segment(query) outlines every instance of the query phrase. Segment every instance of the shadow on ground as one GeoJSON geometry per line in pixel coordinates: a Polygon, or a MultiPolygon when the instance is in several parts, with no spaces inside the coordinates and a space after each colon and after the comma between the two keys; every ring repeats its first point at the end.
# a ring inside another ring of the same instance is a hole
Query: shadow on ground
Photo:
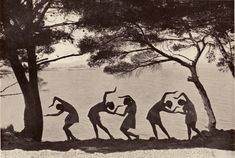
{"type": "Polygon", "coordinates": [[[20,149],[28,151],[48,150],[61,151],[67,151],[71,149],[78,149],[90,153],[98,152],[103,153],[120,152],[141,150],[160,149],[175,149],[198,148],[206,148],[226,150],[230,150],[235,151],[234,140],[235,130],[228,130],[226,131],[222,130],[218,130],[212,133],[204,131],[203,134],[206,138],[202,139],[196,136],[190,141],[186,140],[179,140],[175,139],[167,140],[168,139],[160,140],[144,140],[142,139],[129,141],[120,139],[111,140],[95,139],[86,140],[70,142],[36,142],[25,139],[19,138],[11,134],[2,132],[1,139],[2,137],[1,150],[7,150],[20,149]]]}

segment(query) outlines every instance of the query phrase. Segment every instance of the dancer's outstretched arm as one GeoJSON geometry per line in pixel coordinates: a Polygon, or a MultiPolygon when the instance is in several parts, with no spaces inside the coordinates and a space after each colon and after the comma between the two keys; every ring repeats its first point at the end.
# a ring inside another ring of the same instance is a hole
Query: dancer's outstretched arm
{"type": "Polygon", "coordinates": [[[163,111],[170,113],[177,113],[175,112],[177,108],[181,108],[178,106],[176,106],[172,111],[166,108],[163,109],[163,111]]]}
{"type": "Polygon", "coordinates": [[[178,91],[174,91],[172,92],[168,92],[164,93],[164,94],[161,99],[163,101],[165,101],[166,96],[170,94],[174,94],[178,91]]]}
{"type": "Polygon", "coordinates": [[[114,111],[109,111],[111,110],[106,109],[106,112],[110,114],[116,114],[116,110],[117,111],[119,107],[123,106],[125,105],[118,105],[115,109],[114,111]]]}
{"type": "Polygon", "coordinates": [[[181,96],[185,96],[184,97],[187,101],[189,99],[185,93],[183,91],[178,97],[174,97],[175,99],[179,99],[181,96]]]}
{"type": "Polygon", "coordinates": [[[61,110],[57,113],[53,114],[48,114],[44,115],[45,117],[48,116],[57,116],[63,113],[65,111],[61,110]]]}
{"type": "Polygon", "coordinates": [[[123,95],[125,96],[120,96],[117,98],[128,98],[134,103],[135,103],[134,99],[129,95],[123,95]]]}
{"type": "Polygon", "coordinates": [[[114,87],[116,88],[112,91],[106,91],[104,94],[103,99],[103,103],[106,103],[107,94],[114,93],[116,92],[117,87],[114,87]]]}
{"type": "Polygon", "coordinates": [[[186,115],[185,114],[187,113],[178,111],[174,113],[178,113],[186,115]]]}
{"type": "Polygon", "coordinates": [[[49,107],[49,108],[53,106],[55,102],[56,101],[57,101],[64,105],[72,105],[62,99],[56,96],[53,98],[53,102],[49,107]]]}
{"type": "Polygon", "coordinates": [[[186,115],[187,114],[187,110],[184,108],[183,107],[183,112],[179,111],[178,111],[174,113],[178,113],[186,115]]]}
{"type": "MultiPolygon", "coordinates": [[[[127,114],[127,110],[126,108],[123,114],[116,113],[116,112],[114,113],[120,116],[125,116],[127,114]]],[[[114,109],[116,110],[120,107],[124,105],[120,105],[116,107],[118,108],[114,109]]]]}

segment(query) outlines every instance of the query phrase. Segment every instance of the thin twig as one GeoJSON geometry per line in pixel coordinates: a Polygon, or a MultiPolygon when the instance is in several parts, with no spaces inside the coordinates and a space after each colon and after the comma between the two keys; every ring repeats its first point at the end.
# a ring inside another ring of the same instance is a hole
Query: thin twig
{"type": "Polygon", "coordinates": [[[146,47],[148,48],[138,49],[128,51],[124,51],[124,53],[130,53],[143,51],[147,50],[151,50],[151,48],[150,48],[146,47]]]}
{"type": "Polygon", "coordinates": [[[56,27],[68,25],[78,25],[81,23],[79,22],[61,22],[63,23],[59,23],[52,25],[50,25],[42,27],[44,29],[51,28],[52,27],[56,27]]]}
{"type": "Polygon", "coordinates": [[[39,66],[43,64],[46,64],[52,62],[56,62],[54,61],[60,60],[66,58],[76,56],[80,56],[84,54],[72,54],[63,56],[53,59],[47,60],[40,62],[37,63],[38,67],[39,66]]]}
{"type": "Polygon", "coordinates": [[[14,82],[14,83],[7,86],[2,90],[0,92],[1,93],[5,91],[7,89],[13,86],[19,82],[14,82]]]}
{"type": "Polygon", "coordinates": [[[10,94],[4,94],[0,95],[0,97],[5,97],[18,95],[22,94],[23,93],[14,93],[10,94]]]}
{"type": "Polygon", "coordinates": [[[162,63],[172,61],[171,59],[165,59],[161,60],[153,61],[152,62],[144,64],[138,64],[134,67],[133,68],[128,70],[128,69],[123,72],[124,73],[129,73],[139,68],[147,67],[153,65],[162,63]]]}

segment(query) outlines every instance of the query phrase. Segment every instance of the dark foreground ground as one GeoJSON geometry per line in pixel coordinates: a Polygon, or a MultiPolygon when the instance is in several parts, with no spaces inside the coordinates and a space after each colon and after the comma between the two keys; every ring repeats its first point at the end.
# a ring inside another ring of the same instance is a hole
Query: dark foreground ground
{"type": "Polygon", "coordinates": [[[95,139],[86,140],[70,142],[35,142],[30,140],[17,137],[15,133],[5,129],[1,129],[1,150],[7,150],[20,149],[28,151],[48,150],[61,151],[67,151],[71,149],[78,149],[90,153],[98,152],[103,153],[119,152],[139,150],[160,149],[175,149],[198,148],[207,148],[224,150],[228,150],[235,151],[235,140],[234,136],[235,134],[235,130],[218,130],[212,133],[205,131],[202,132],[206,138],[202,139],[195,135],[192,140],[188,141],[189,140],[179,140],[175,139],[167,140],[166,139],[162,140],[144,140],[142,139],[129,141],[120,139],[111,140],[95,139]]]}

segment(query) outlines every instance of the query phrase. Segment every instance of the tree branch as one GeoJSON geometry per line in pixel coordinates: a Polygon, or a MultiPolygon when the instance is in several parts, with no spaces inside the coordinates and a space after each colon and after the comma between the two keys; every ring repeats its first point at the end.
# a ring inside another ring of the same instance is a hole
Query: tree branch
{"type": "MultiPolygon", "coordinates": [[[[52,0],[49,0],[45,2],[43,3],[44,2],[40,2],[44,4],[41,5],[42,8],[47,2],[47,4],[44,8],[42,12],[41,12],[39,17],[38,18],[37,22],[40,23],[43,19],[44,18],[46,13],[50,6],[52,2],[52,0]]],[[[38,9],[39,11],[39,8],[38,9]]]]}
{"type": "Polygon", "coordinates": [[[137,26],[137,27],[141,32],[141,33],[144,37],[145,39],[145,34],[143,29],[136,23],[137,24],[133,24],[137,26]]]}
{"type": "Polygon", "coordinates": [[[180,54],[175,54],[173,53],[171,54],[176,55],[184,58],[192,62],[194,61],[189,58],[185,56],[180,54]]]}
{"type": "Polygon", "coordinates": [[[124,51],[124,54],[129,54],[130,53],[143,51],[150,50],[152,49],[150,48],[146,47],[148,48],[139,49],[127,51],[124,51]]]}
{"type": "Polygon", "coordinates": [[[37,60],[37,64],[38,63],[49,59],[47,58],[42,58],[44,59],[37,60]]]}
{"type": "Polygon", "coordinates": [[[174,56],[179,56],[184,58],[192,62],[194,61],[189,58],[183,55],[179,54],[172,53],[174,52],[172,51],[171,50],[168,46],[167,44],[167,50],[171,52],[173,55],[173,56],[176,55],[174,56]]]}
{"type": "Polygon", "coordinates": [[[219,45],[221,52],[222,56],[224,57],[225,61],[228,61],[229,57],[227,52],[224,47],[222,43],[218,37],[215,37],[216,40],[219,45]]]}
{"type": "Polygon", "coordinates": [[[0,92],[1,93],[5,91],[7,89],[13,86],[19,82],[15,82],[7,86],[2,90],[0,92]]]}
{"type": "Polygon", "coordinates": [[[41,61],[43,62],[38,62],[37,65],[38,66],[49,63],[54,62],[58,60],[60,60],[66,58],[76,56],[80,56],[84,54],[71,54],[69,55],[62,56],[54,59],[46,60],[41,61]]]}
{"type": "MultiPolygon", "coordinates": [[[[156,57],[151,57],[153,58],[149,59],[138,63],[150,63],[157,60],[154,60],[160,57],[158,56],[154,56],[156,57]]],[[[163,59],[162,58],[162,60],[163,60],[163,59]]],[[[158,61],[159,61],[159,60],[158,59],[158,61]]]]}
{"type": "Polygon", "coordinates": [[[190,67],[191,65],[178,58],[171,56],[165,53],[158,49],[149,42],[148,41],[144,41],[145,43],[146,44],[155,51],[164,57],[168,58],[169,60],[173,60],[177,62],[186,67],[190,67]]]}
{"type": "Polygon", "coordinates": [[[127,68],[126,71],[123,73],[128,73],[133,71],[139,68],[143,67],[147,67],[153,65],[162,63],[172,61],[171,59],[164,59],[162,60],[156,60],[149,63],[144,64],[142,63],[143,64],[138,64],[134,67],[133,68],[128,70],[127,68]]]}
{"type": "Polygon", "coordinates": [[[159,40],[164,41],[189,41],[191,39],[189,38],[158,38],[159,40]]]}
{"type": "Polygon", "coordinates": [[[52,25],[42,27],[42,29],[47,29],[52,27],[56,27],[68,25],[79,25],[82,23],[78,22],[64,22],[60,23],[52,25]]]}
{"type": "Polygon", "coordinates": [[[229,45],[230,53],[232,56],[233,51],[232,47],[231,40],[228,41],[229,45]]]}
{"type": "Polygon", "coordinates": [[[190,64],[187,63],[180,59],[169,55],[158,49],[150,42],[148,40],[146,37],[144,32],[142,28],[137,24],[135,24],[140,30],[144,38],[143,37],[143,41],[140,42],[142,42],[149,46],[150,48],[164,57],[168,58],[169,60],[173,60],[177,62],[186,67],[190,67],[190,64]]]}
{"type": "Polygon", "coordinates": [[[23,93],[14,93],[10,94],[4,94],[0,95],[0,97],[5,97],[18,95],[22,94],[23,93]]]}
{"type": "Polygon", "coordinates": [[[189,32],[189,36],[195,47],[197,48],[198,52],[200,52],[200,48],[197,41],[195,40],[194,39],[191,33],[192,32],[189,32]]]}
{"type": "Polygon", "coordinates": [[[189,32],[189,36],[190,38],[194,44],[197,50],[197,53],[195,58],[193,62],[193,65],[196,65],[200,57],[206,46],[205,41],[204,43],[205,38],[204,36],[202,40],[203,46],[201,50],[200,47],[197,41],[195,40],[194,39],[191,33],[192,32],[189,32]]]}
{"type": "Polygon", "coordinates": [[[122,59],[128,55],[129,53],[138,52],[149,50],[151,50],[151,48],[145,48],[141,49],[137,49],[128,51],[124,51],[119,58],[122,59]]]}
{"type": "Polygon", "coordinates": [[[143,64],[141,64],[137,67],[143,67],[150,66],[156,64],[158,64],[171,61],[173,60],[169,59],[163,59],[161,60],[156,60],[149,63],[143,64]]]}
{"type": "Polygon", "coordinates": [[[101,46],[103,46],[109,43],[110,42],[111,42],[117,39],[118,38],[123,37],[121,36],[116,36],[108,40],[101,44],[101,46]]]}

